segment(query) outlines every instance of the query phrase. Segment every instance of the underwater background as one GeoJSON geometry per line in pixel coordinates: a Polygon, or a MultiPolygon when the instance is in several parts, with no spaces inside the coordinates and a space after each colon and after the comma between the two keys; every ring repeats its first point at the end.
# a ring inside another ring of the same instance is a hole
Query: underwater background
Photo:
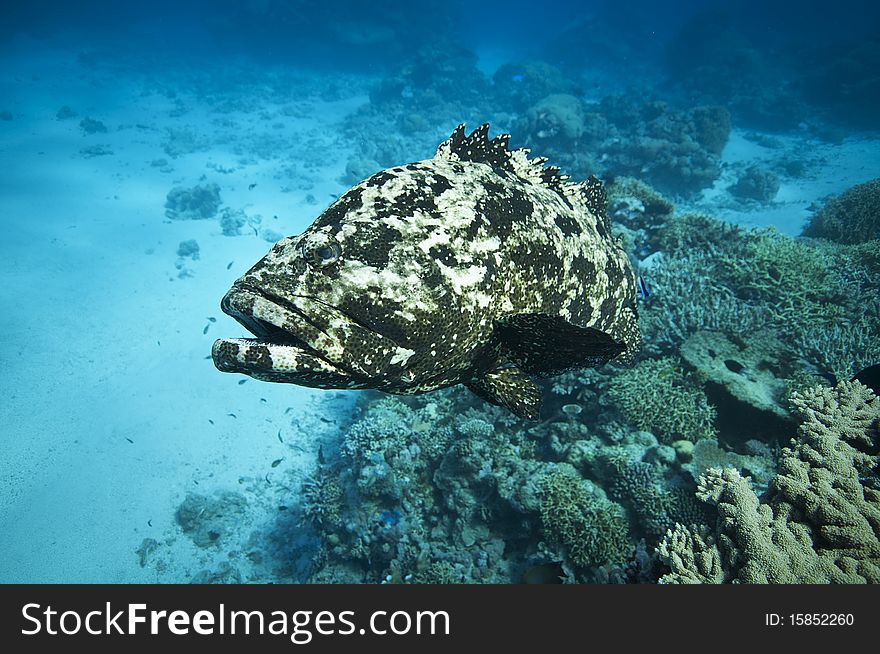
{"type": "Polygon", "coordinates": [[[297,2],[28,2],[0,8],[0,577],[1,582],[278,582],[456,583],[880,581],[880,485],[877,478],[880,339],[880,7],[870,2],[644,2],[297,2]],[[541,420],[526,422],[459,387],[411,397],[271,384],[216,371],[210,356],[213,339],[245,332],[218,308],[223,293],[279,239],[302,231],[348,187],[384,168],[428,158],[459,123],[485,124],[580,180],[595,173],[607,184],[609,217],[639,275],[642,349],[634,364],[573,371],[544,381],[541,420]]]}

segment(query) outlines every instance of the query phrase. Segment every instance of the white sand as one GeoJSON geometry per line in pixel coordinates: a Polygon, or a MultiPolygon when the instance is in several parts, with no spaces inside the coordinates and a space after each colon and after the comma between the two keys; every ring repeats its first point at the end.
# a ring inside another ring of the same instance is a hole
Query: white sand
{"type": "Polygon", "coordinates": [[[809,134],[766,135],[769,147],[747,137],[753,130],[734,129],[722,155],[723,172],[712,188],[704,191],[698,200],[677,204],[678,210],[701,211],[747,227],[761,227],[774,226],[784,233],[797,237],[812,213],[811,206],[820,206],[827,197],[841,193],[852,186],[880,176],[880,136],[863,135],[847,138],[839,143],[831,143],[817,139],[809,134]],[[780,189],[771,204],[741,202],[731,197],[727,190],[748,166],[754,165],[773,170],[786,161],[807,161],[806,174],[797,178],[780,174],[780,189]]]}
{"type": "MultiPolygon", "coordinates": [[[[337,426],[356,395],[261,383],[216,371],[208,356],[215,337],[243,335],[244,329],[220,312],[218,302],[231,283],[268,250],[270,243],[255,236],[223,237],[217,221],[166,221],[163,204],[172,185],[194,186],[202,175],[221,186],[224,205],[263,216],[263,225],[285,235],[300,232],[339,191],[345,155],[329,138],[315,153],[315,207],[304,202],[305,191],[280,192],[296,180],[272,178],[289,153],[241,167],[227,143],[269,127],[259,115],[239,113],[214,115],[190,97],[181,96],[195,110],[179,118],[167,117],[173,104],[163,95],[144,94],[136,81],[81,69],[64,51],[37,57],[31,51],[25,59],[6,60],[0,68],[0,94],[16,116],[0,125],[0,215],[2,221],[0,377],[0,442],[0,582],[85,582],[184,581],[225,554],[196,548],[174,522],[174,511],[187,493],[229,489],[244,493],[253,508],[248,517],[254,530],[270,527],[280,504],[295,506],[297,492],[303,474],[313,466],[321,439],[338,439],[337,426]],[[165,128],[193,124],[211,136],[212,148],[171,160],[161,149],[165,128]],[[179,280],[175,266],[178,242],[195,238],[201,247],[201,259],[185,263],[194,276],[179,280]],[[165,565],[140,567],[135,551],[146,536],[163,543],[155,557],[165,565]],[[78,120],[87,115],[105,122],[107,134],[83,135],[78,120]],[[80,148],[105,143],[115,154],[84,159],[80,148]],[[63,104],[73,107],[81,116],[59,122],[54,115],[63,104]],[[208,161],[238,168],[228,175],[206,168],[208,161]],[[163,173],[149,162],[167,158],[174,172],[163,173]],[[205,121],[219,118],[232,124],[221,130],[205,121]]],[[[335,103],[308,102],[309,121],[279,116],[288,132],[315,139],[365,98],[361,96],[335,103]]],[[[247,565],[238,563],[247,580],[247,565]]]]}

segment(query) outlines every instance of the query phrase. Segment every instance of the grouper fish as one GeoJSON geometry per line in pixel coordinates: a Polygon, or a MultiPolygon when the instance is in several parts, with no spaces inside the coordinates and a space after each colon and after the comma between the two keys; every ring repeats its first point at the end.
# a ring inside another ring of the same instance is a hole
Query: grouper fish
{"type": "Polygon", "coordinates": [[[486,401],[508,408],[520,418],[538,420],[542,394],[532,377],[551,376],[570,369],[630,361],[640,346],[636,302],[636,277],[625,253],[610,232],[604,187],[595,176],[575,184],[541,158],[529,158],[527,149],[510,149],[507,133],[488,139],[489,126],[484,124],[468,135],[460,124],[430,159],[380,171],[344,193],[301,234],[283,239],[231,286],[220,306],[257,338],[221,338],[213,344],[213,361],[220,371],[242,373],[260,380],[323,388],[376,389],[395,394],[417,394],[462,383],[486,401]]]}

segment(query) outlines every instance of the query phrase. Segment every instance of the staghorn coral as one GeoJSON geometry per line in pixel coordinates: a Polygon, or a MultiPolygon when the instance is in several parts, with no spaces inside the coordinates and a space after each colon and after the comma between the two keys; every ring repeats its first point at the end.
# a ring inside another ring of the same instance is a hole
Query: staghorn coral
{"type": "Polygon", "coordinates": [[[788,237],[773,229],[745,230],[724,227],[720,222],[704,216],[694,215],[671,219],[659,237],[660,254],[651,256],[652,265],[642,271],[654,293],[639,313],[645,351],[653,355],[673,352],[691,335],[702,330],[719,331],[732,338],[770,327],[780,340],[826,372],[851,368],[866,357],[859,357],[873,334],[880,333],[880,314],[875,311],[880,267],[880,248],[875,241],[852,247],[788,237]],[[842,331],[836,338],[816,332],[828,324],[842,331]]]}
{"type": "Polygon", "coordinates": [[[852,378],[861,369],[880,362],[880,301],[872,300],[863,305],[865,310],[853,318],[832,323],[820,323],[807,327],[797,335],[797,348],[824,372],[830,373],[837,380],[852,378]]]}
{"type": "Polygon", "coordinates": [[[803,231],[804,236],[822,238],[845,244],[861,243],[880,238],[880,177],[850,188],[843,193],[828,200],[822,209],[813,215],[803,231]]]}
{"type": "Polygon", "coordinates": [[[658,548],[659,557],[671,569],[660,581],[667,583],[710,583],[731,582],[754,583],[880,583],[880,491],[871,485],[876,482],[877,454],[880,399],[858,382],[840,382],[835,388],[817,387],[792,396],[793,407],[801,420],[797,438],[781,454],[779,470],[762,502],[752,490],[748,480],[733,469],[710,469],[701,477],[697,497],[717,508],[718,518],[714,527],[675,525],[658,548]]]}
{"type": "Polygon", "coordinates": [[[845,285],[835,269],[834,251],[785,236],[773,227],[746,233],[739,246],[721,255],[726,259],[723,263],[727,278],[740,296],[764,305],[777,324],[798,326],[836,318],[843,313],[842,304],[850,289],[845,285]]]}
{"type": "Polygon", "coordinates": [[[343,504],[343,491],[338,482],[327,474],[323,467],[319,467],[314,475],[305,479],[302,485],[301,500],[302,522],[320,526],[325,524],[332,525],[338,525],[341,519],[340,514],[343,504]]]}

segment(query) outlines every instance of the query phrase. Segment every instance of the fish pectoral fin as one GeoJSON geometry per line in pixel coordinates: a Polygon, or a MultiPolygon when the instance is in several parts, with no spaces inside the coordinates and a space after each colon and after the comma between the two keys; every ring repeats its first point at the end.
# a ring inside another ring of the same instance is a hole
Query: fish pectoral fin
{"type": "Polygon", "coordinates": [[[518,368],[510,367],[489,372],[481,378],[470,381],[466,385],[471,391],[481,398],[493,404],[507,408],[520,418],[531,420],[538,420],[542,402],[540,390],[533,380],[518,368]]]}
{"type": "Polygon", "coordinates": [[[561,317],[535,313],[511,315],[496,321],[495,334],[511,359],[530,372],[546,375],[553,375],[574,368],[599,366],[615,358],[626,350],[625,344],[615,339],[604,331],[590,327],[577,326],[561,317]]]}

